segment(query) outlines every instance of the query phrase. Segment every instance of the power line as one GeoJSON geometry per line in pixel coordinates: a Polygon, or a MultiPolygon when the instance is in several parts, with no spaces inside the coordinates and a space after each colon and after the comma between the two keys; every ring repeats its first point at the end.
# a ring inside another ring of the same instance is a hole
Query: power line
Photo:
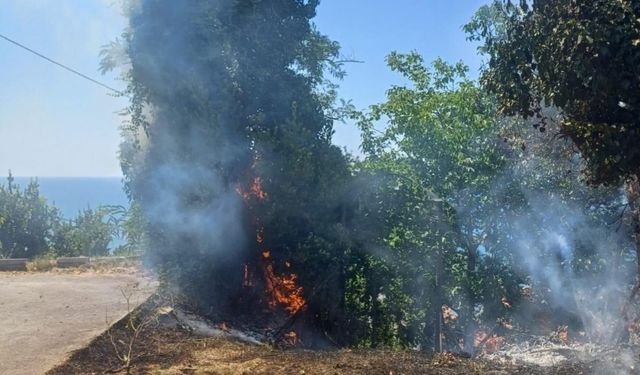
{"type": "Polygon", "coordinates": [[[0,38],[1,38],[31,53],[49,62],[58,66],[91,82],[109,90],[119,95],[124,95],[124,93],[120,91],[94,79],[76,70],[67,66],[48,57],[24,45],[1,34],[0,33],[0,38]]]}

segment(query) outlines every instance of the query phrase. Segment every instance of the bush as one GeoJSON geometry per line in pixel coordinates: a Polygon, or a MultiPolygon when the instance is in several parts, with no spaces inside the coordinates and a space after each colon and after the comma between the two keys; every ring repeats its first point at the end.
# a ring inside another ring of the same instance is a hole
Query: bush
{"type": "MultiPolygon", "coordinates": [[[[115,236],[120,234],[129,241],[120,246],[122,252],[133,253],[140,247],[143,240],[140,228],[140,215],[134,210],[128,210],[122,207],[101,206],[95,209],[88,208],[79,212],[78,216],[71,220],[63,219],[58,209],[47,203],[45,198],[40,195],[37,179],[32,180],[24,190],[15,184],[13,176],[9,173],[6,185],[0,185],[0,258],[18,258],[43,259],[54,256],[104,256],[109,255],[109,245],[115,236]]],[[[34,267],[43,267],[44,263],[36,261],[34,267]]]]}
{"type": "Polygon", "coordinates": [[[14,182],[13,176],[9,174],[6,185],[0,186],[0,215],[3,219],[0,222],[0,258],[30,258],[38,256],[49,251],[50,240],[53,234],[52,229],[59,220],[59,212],[55,207],[49,206],[44,198],[40,196],[38,181],[33,179],[23,191],[14,182]]]}
{"type": "Polygon", "coordinates": [[[103,207],[95,209],[88,208],[80,212],[78,216],[72,221],[60,221],[55,229],[55,234],[52,245],[56,253],[63,256],[78,256],[82,255],[91,256],[104,256],[109,255],[109,243],[112,241],[115,229],[113,223],[107,220],[108,212],[107,208],[103,207]]]}
{"type": "Polygon", "coordinates": [[[26,267],[27,271],[31,272],[42,271],[48,271],[52,269],[56,265],[54,257],[52,254],[46,254],[44,255],[35,257],[30,261],[26,263],[26,267]]]}

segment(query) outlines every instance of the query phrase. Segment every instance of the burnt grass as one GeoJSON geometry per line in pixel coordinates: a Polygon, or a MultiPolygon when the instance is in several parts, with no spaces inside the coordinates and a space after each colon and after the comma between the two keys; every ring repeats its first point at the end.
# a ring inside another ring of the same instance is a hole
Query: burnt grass
{"type": "MultiPolygon", "coordinates": [[[[259,374],[318,374],[322,375],[351,374],[359,375],[380,374],[388,375],[439,374],[445,375],[464,374],[513,374],[517,375],[558,374],[597,374],[598,363],[566,363],[557,367],[545,368],[527,365],[513,365],[477,358],[466,358],[447,353],[433,354],[408,350],[336,349],[315,351],[296,348],[287,349],[269,345],[255,345],[228,338],[212,337],[200,337],[179,328],[171,328],[153,323],[141,330],[133,348],[133,359],[129,368],[124,367],[115,350],[114,344],[122,349],[133,333],[128,324],[129,318],[125,317],[83,348],[72,353],[66,361],[48,371],[46,375],[92,374],[259,374]]],[[[137,319],[142,319],[152,311],[151,306],[158,306],[155,302],[148,301],[134,312],[137,319]]]]}

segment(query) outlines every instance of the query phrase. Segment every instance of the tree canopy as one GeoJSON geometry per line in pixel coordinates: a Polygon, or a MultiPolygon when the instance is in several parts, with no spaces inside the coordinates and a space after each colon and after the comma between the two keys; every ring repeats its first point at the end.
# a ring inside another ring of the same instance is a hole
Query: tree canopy
{"type": "Polygon", "coordinates": [[[539,130],[545,131],[547,120],[541,110],[547,105],[561,108],[560,128],[563,134],[571,138],[588,163],[587,175],[593,183],[615,183],[638,174],[640,163],[640,151],[636,146],[640,140],[639,110],[640,98],[637,93],[640,86],[639,64],[640,60],[640,26],[637,21],[640,11],[640,3],[633,1],[539,1],[528,2],[495,1],[492,5],[484,7],[466,27],[471,39],[483,42],[481,49],[489,58],[482,80],[487,89],[496,95],[501,113],[508,115],[519,115],[539,118],[539,130]]]}

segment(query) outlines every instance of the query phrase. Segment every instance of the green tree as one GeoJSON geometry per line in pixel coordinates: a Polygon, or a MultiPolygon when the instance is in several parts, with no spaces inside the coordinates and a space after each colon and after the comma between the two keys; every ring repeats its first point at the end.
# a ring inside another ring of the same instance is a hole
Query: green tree
{"type": "MultiPolygon", "coordinates": [[[[333,107],[335,88],[323,74],[341,75],[337,44],[318,32],[312,23],[318,1],[212,1],[170,2],[149,0],[140,2],[130,13],[130,25],[121,42],[131,68],[124,75],[129,84],[131,122],[122,126],[126,141],[120,154],[130,196],[143,214],[151,261],[172,281],[207,310],[222,314],[232,309],[236,314],[248,305],[251,314],[257,310],[252,303],[264,302],[264,295],[243,288],[243,271],[246,265],[258,283],[263,271],[262,250],[270,250],[275,273],[296,274],[307,298],[305,318],[329,335],[343,336],[339,327],[346,325],[344,310],[344,290],[348,241],[340,240],[349,213],[341,206],[350,174],[341,150],[331,144],[333,117],[339,112],[333,107]],[[257,232],[262,235],[260,245],[256,240],[257,232]]],[[[104,69],[116,66],[113,53],[118,47],[113,44],[105,54],[104,69]]]]}
{"type": "Polygon", "coordinates": [[[120,245],[113,251],[114,255],[138,255],[143,254],[145,249],[148,248],[148,239],[146,235],[146,222],[140,208],[139,204],[134,202],[129,208],[119,206],[109,207],[109,221],[116,230],[116,238],[124,240],[124,244],[120,245]]]}
{"type": "Polygon", "coordinates": [[[40,196],[38,181],[33,179],[23,191],[15,182],[10,172],[5,185],[0,186],[0,213],[4,219],[0,224],[0,242],[2,246],[0,256],[7,258],[31,258],[46,253],[49,249],[50,241],[52,234],[52,228],[59,219],[59,214],[57,208],[47,205],[45,198],[40,196]]]}
{"type": "MultiPolygon", "coordinates": [[[[385,103],[371,106],[367,113],[355,114],[363,133],[363,150],[366,156],[359,168],[375,177],[375,184],[380,186],[373,202],[381,202],[372,215],[383,221],[377,227],[387,255],[373,262],[383,264],[389,275],[388,286],[398,285],[398,293],[388,295],[387,304],[398,306],[398,311],[381,314],[387,319],[394,317],[386,326],[406,327],[391,335],[406,345],[433,343],[443,303],[465,308],[466,317],[471,316],[469,306],[482,298],[482,291],[493,291],[501,296],[505,288],[490,288],[496,282],[488,279],[499,272],[486,272],[489,265],[480,258],[478,250],[492,227],[478,215],[488,207],[492,180],[505,164],[500,141],[496,134],[497,117],[492,98],[466,76],[467,68],[461,63],[451,65],[437,59],[429,68],[415,52],[405,55],[393,53],[386,59],[391,69],[400,73],[409,81],[409,85],[390,87],[385,103]],[[384,121],[384,131],[375,129],[384,121]],[[418,329],[426,324],[428,329],[418,329]]],[[[498,305],[500,297],[493,297],[493,303],[498,305]]]]}
{"type": "MultiPolygon", "coordinates": [[[[597,272],[605,278],[613,270],[622,271],[629,246],[612,235],[608,224],[620,217],[620,192],[614,188],[594,189],[584,184],[577,172],[584,164],[571,142],[557,138],[555,123],[549,124],[549,131],[542,134],[529,131],[519,119],[499,116],[493,96],[468,78],[463,64],[450,65],[438,60],[429,69],[415,53],[408,55],[390,54],[388,64],[408,78],[408,85],[391,87],[384,103],[372,106],[366,114],[356,114],[363,132],[364,162],[357,164],[363,173],[375,176],[376,193],[364,201],[369,202],[364,217],[374,217],[378,222],[361,220],[374,229],[378,247],[384,247],[366,262],[372,270],[361,269],[354,304],[361,313],[380,317],[379,329],[387,329],[384,336],[374,332],[364,337],[373,337],[380,342],[423,343],[433,336],[433,328],[421,332],[413,327],[408,332],[420,332],[419,339],[393,327],[403,327],[399,322],[425,323],[444,302],[459,308],[468,323],[475,307],[484,313],[475,315],[477,322],[491,325],[507,312],[501,301],[503,297],[516,306],[521,298],[519,283],[535,282],[536,290],[554,289],[553,293],[560,293],[556,285],[545,285],[542,268],[550,266],[562,281],[569,283],[581,274],[596,277],[597,272]],[[401,306],[398,311],[372,311],[385,305],[370,306],[381,292],[366,290],[367,283],[378,281],[387,286],[398,285],[401,292],[385,300],[392,306],[401,306]],[[570,250],[564,255],[559,253],[557,244],[547,245],[550,234],[556,235],[570,250]],[[590,231],[619,243],[620,248],[601,246],[590,231]],[[541,265],[535,269],[523,263],[523,255],[541,265]],[[557,262],[571,261],[571,267],[557,266],[557,262]],[[528,223],[530,230],[522,231],[522,223],[528,223]]],[[[568,318],[570,307],[566,302],[562,319],[568,318]]],[[[530,323],[524,319],[518,322],[526,328],[530,323]]],[[[554,118],[553,111],[547,110],[546,116],[554,118]]],[[[549,296],[539,295],[540,302],[549,296]]]]}
{"type": "Polygon", "coordinates": [[[72,220],[62,220],[54,229],[55,234],[52,241],[52,246],[56,255],[67,256],[104,256],[109,255],[109,245],[113,238],[115,233],[115,226],[108,220],[110,211],[107,207],[99,207],[96,209],[87,208],[79,212],[77,216],[72,220]]]}

